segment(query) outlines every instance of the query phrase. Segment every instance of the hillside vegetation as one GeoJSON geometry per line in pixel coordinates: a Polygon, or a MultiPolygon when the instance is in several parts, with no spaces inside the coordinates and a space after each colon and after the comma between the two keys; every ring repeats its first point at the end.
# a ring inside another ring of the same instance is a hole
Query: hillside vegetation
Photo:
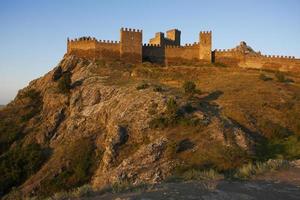
{"type": "Polygon", "coordinates": [[[116,190],[124,185],[136,185],[151,184],[172,179],[188,180],[203,177],[248,177],[246,170],[258,171],[260,165],[267,169],[270,165],[260,164],[272,159],[289,160],[300,159],[300,75],[279,72],[251,70],[226,66],[220,64],[186,63],[165,67],[149,63],[138,65],[131,65],[119,62],[90,61],[67,55],[54,69],[42,77],[33,81],[25,88],[19,91],[15,99],[0,111],[0,195],[7,199],[16,199],[27,196],[47,197],[63,191],[71,191],[75,188],[88,184],[97,189],[112,188],[116,190]]]}

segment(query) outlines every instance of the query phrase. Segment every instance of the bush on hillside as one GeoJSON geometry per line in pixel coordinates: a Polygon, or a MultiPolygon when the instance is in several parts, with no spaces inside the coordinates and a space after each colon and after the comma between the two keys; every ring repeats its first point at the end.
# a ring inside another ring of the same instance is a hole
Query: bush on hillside
{"type": "Polygon", "coordinates": [[[168,127],[174,127],[178,125],[187,126],[196,126],[201,124],[199,120],[190,116],[186,116],[184,112],[193,112],[191,111],[195,109],[188,104],[185,106],[183,106],[183,109],[179,107],[175,99],[174,98],[170,98],[167,102],[167,106],[166,111],[165,113],[151,120],[149,126],[152,128],[157,128],[162,129],[168,127]]]}
{"type": "Polygon", "coordinates": [[[295,159],[300,159],[300,137],[296,135],[292,135],[285,138],[276,138],[263,140],[263,141],[257,144],[256,149],[256,159],[261,161],[265,161],[269,159],[273,159],[282,158],[290,160],[295,159]]]}
{"type": "Polygon", "coordinates": [[[284,73],[278,71],[278,72],[275,73],[275,77],[276,77],[278,82],[286,82],[286,78],[284,74],[284,73]]]}
{"type": "Polygon", "coordinates": [[[287,137],[293,134],[290,130],[284,127],[277,123],[275,123],[269,120],[265,120],[267,121],[263,121],[260,125],[262,131],[265,137],[267,137],[269,139],[282,139],[287,137]]]}
{"type": "Polygon", "coordinates": [[[47,157],[44,150],[42,149],[40,145],[36,144],[31,144],[24,147],[18,146],[10,150],[1,156],[0,161],[0,172],[1,176],[0,183],[0,195],[6,193],[13,187],[19,186],[21,184],[31,175],[35,173],[39,169],[46,159],[47,157]]]}
{"type": "Polygon", "coordinates": [[[141,90],[149,88],[149,84],[145,82],[143,82],[136,87],[137,90],[141,90]]]}
{"type": "Polygon", "coordinates": [[[166,112],[169,117],[171,118],[175,117],[173,118],[177,117],[179,108],[177,103],[175,99],[173,98],[169,98],[167,102],[167,107],[166,112]]]}
{"type": "Polygon", "coordinates": [[[25,115],[24,113],[21,117],[21,121],[24,122],[28,121],[29,120],[39,114],[42,109],[42,97],[39,91],[38,91],[34,89],[30,89],[23,94],[22,98],[28,98],[29,100],[29,101],[25,108],[25,115]]]}
{"type": "Polygon", "coordinates": [[[263,81],[268,81],[273,79],[269,77],[264,74],[260,74],[259,79],[263,81]]]}
{"type": "Polygon", "coordinates": [[[11,144],[22,137],[22,129],[20,125],[12,120],[3,117],[2,119],[0,116],[0,155],[7,150],[11,144]]]}
{"type": "Polygon", "coordinates": [[[153,91],[156,92],[162,92],[163,90],[162,86],[158,85],[156,85],[153,87],[153,91]]]}
{"type": "Polygon", "coordinates": [[[170,125],[174,125],[176,124],[178,119],[179,119],[180,111],[179,113],[179,108],[175,99],[174,98],[170,98],[169,100],[168,98],[166,112],[164,116],[160,116],[156,118],[153,119],[150,123],[150,127],[155,128],[164,128],[170,125]]]}
{"type": "Polygon", "coordinates": [[[58,88],[60,93],[64,94],[69,93],[69,92],[71,88],[71,73],[69,72],[65,72],[61,77],[58,82],[58,88]]]}
{"type": "Polygon", "coordinates": [[[95,147],[92,140],[87,138],[82,138],[82,139],[75,141],[69,146],[68,145],[66,153],[64,156],[69,162],[65,169],[61,173],[54,177],[50,177],[42,181],[41,186],[41,195],[47,195],[64,190],[69,190],[75,187],[78,187],[88,182],[90,179],[93,172],[96,161],[95,147]]]}
{"type": "Polygon", "coordinates": [[[191,95],[195,93],[196,93],[196,84],[192,81],[187,81],[185,82],[184,82],[183,86],[182,86],[184,90],[185,93],[191,95]]]}

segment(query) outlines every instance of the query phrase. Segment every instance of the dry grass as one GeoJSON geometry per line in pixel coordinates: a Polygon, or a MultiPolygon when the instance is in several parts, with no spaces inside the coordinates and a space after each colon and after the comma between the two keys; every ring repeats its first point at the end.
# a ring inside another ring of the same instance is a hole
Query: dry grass
{"type": "Polygon", "coordinates": [[[256,175],[262,174],[268,172],[278,170],[283,168],[287,168],[289,166],[289,162],[288,161],[277,159],[279,160],[269,160],[266,162],[249,163],[239,168],[238,169],[234,176],[235,177],[241,179],[248,179],[256,175]]]}
{"type": "MultiPolygon", "coordinates": [[[[283,82],[277,81],[278,74],[274,71],[266,71],[224,67],[204,67],[181,66],[177,67],[159,67],[161,68],[148,67],[134,68],[135,79],[156,81],[165,85],[165,86],[173,89],[169,91],[169,94],[179,97],[183,95],[181,89],[183,83],[190,80],[196,83],[197,88],[201,88],[203,99],[217,91],[220,94],[209,100],[209,105],[215,109],[217,115],[224,116],[234,122],[249,134],[256,138],[262,136],[268,136],[268,132],[262,123],[267,120],[273,124],[278,124],[279,129],[275,127],[274,132],[282,132],[284,130],[292,134],[300,135],[300,77],[292,74],[284,74],[284,79],[291,79],[295,82],[283,82]],[[261,80],[267,77],[268,81],[261,80]],[[259,76],[263,73],[263,77],[259,76]]],[[[228,162],[236,162],[234,167],[223,163],[222,158],[218,157],[223,148],[219,146],[215,143],[211,144],[209,138],[205,138],[208,133],[202,129],[189,128],[178,126],[174,131],[171,127],[165,130],[176,143],[185,137],[191,138],[200,150],[195,149],[195,152],[185,152],[175,156],[191,165],[195,164],[197,165],[205,163],[212,164],[211,161],[217,165],[224,164],[223,168],[237,167],[248,161],[248,158],[239,160],[232,159],[228,162]],[[206,148],[212,146],[215,148],[206,148]]],[[[291,146],[299,144],[297,141],[291,143],[288,138],[284,143],[286,150],[278,154],[286,153],[293,154],[294,159],[298,154],[298,150],[291,146]]],[[[237,158],[241,157],[237,154],[237,158]]]]}

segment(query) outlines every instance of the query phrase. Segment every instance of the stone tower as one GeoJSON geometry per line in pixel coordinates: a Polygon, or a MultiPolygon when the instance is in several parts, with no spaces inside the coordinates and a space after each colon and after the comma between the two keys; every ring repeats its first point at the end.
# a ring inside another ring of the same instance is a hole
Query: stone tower
{"type": "Polygon", "coordinates": [[[130,29],[125,28],[121,28],[120,33],[120,59],[125,62],[134,63],[141,63],[142,61],[142,30],[130,29]]]}
{"type": "Polygon", "coordinates": [[[172,45],[180,46],[180,37],[181,33],[180,31],[176,29],[171,29],[173,30],[169,30],[165,33],[167,33],[167,39],[171,40],[173,44],[172,45]]]}
{"type": "Polygon", "coordinates": [[[212,32],[210,31],[203,31],[205,32],[200,32],[200,44],[199,55],[199,59],[202,60],[210,62],[212,61],[212,32]]]}
{"type": "Polygon", "coordinates": [[[157,32],[155,35],[155,37],[149,40],[149,44],[153,44],[163,46],[165,45],[165,40],[164,33],[160,32],[157,32]]]}

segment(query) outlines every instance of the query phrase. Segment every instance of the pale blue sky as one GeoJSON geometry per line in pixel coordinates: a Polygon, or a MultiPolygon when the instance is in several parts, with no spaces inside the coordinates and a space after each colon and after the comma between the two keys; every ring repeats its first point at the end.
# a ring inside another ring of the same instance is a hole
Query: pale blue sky
{"type": "Polygon", "coordinates": [[[200,30],[213,30],[213,48],[232,48],[244,39],[249,45],[265,54],[293,55],[300,58],[300,0],[223,0],[207,1],[197,0],[85,0],[0,0],[0,104],[5,104],[14,98],[18,90],[27,85],[30,80],[40,77],[54,67],[63,56],[66,50],[66,37],[72,38],[86,35],[93,36],[99,39],[119,40],[119,27],[127,27],[143,29],[145,43],[156,32],[178,27],[182,32],[182,43],[191,43],[198,40],[198,34],[200,30]]]}

